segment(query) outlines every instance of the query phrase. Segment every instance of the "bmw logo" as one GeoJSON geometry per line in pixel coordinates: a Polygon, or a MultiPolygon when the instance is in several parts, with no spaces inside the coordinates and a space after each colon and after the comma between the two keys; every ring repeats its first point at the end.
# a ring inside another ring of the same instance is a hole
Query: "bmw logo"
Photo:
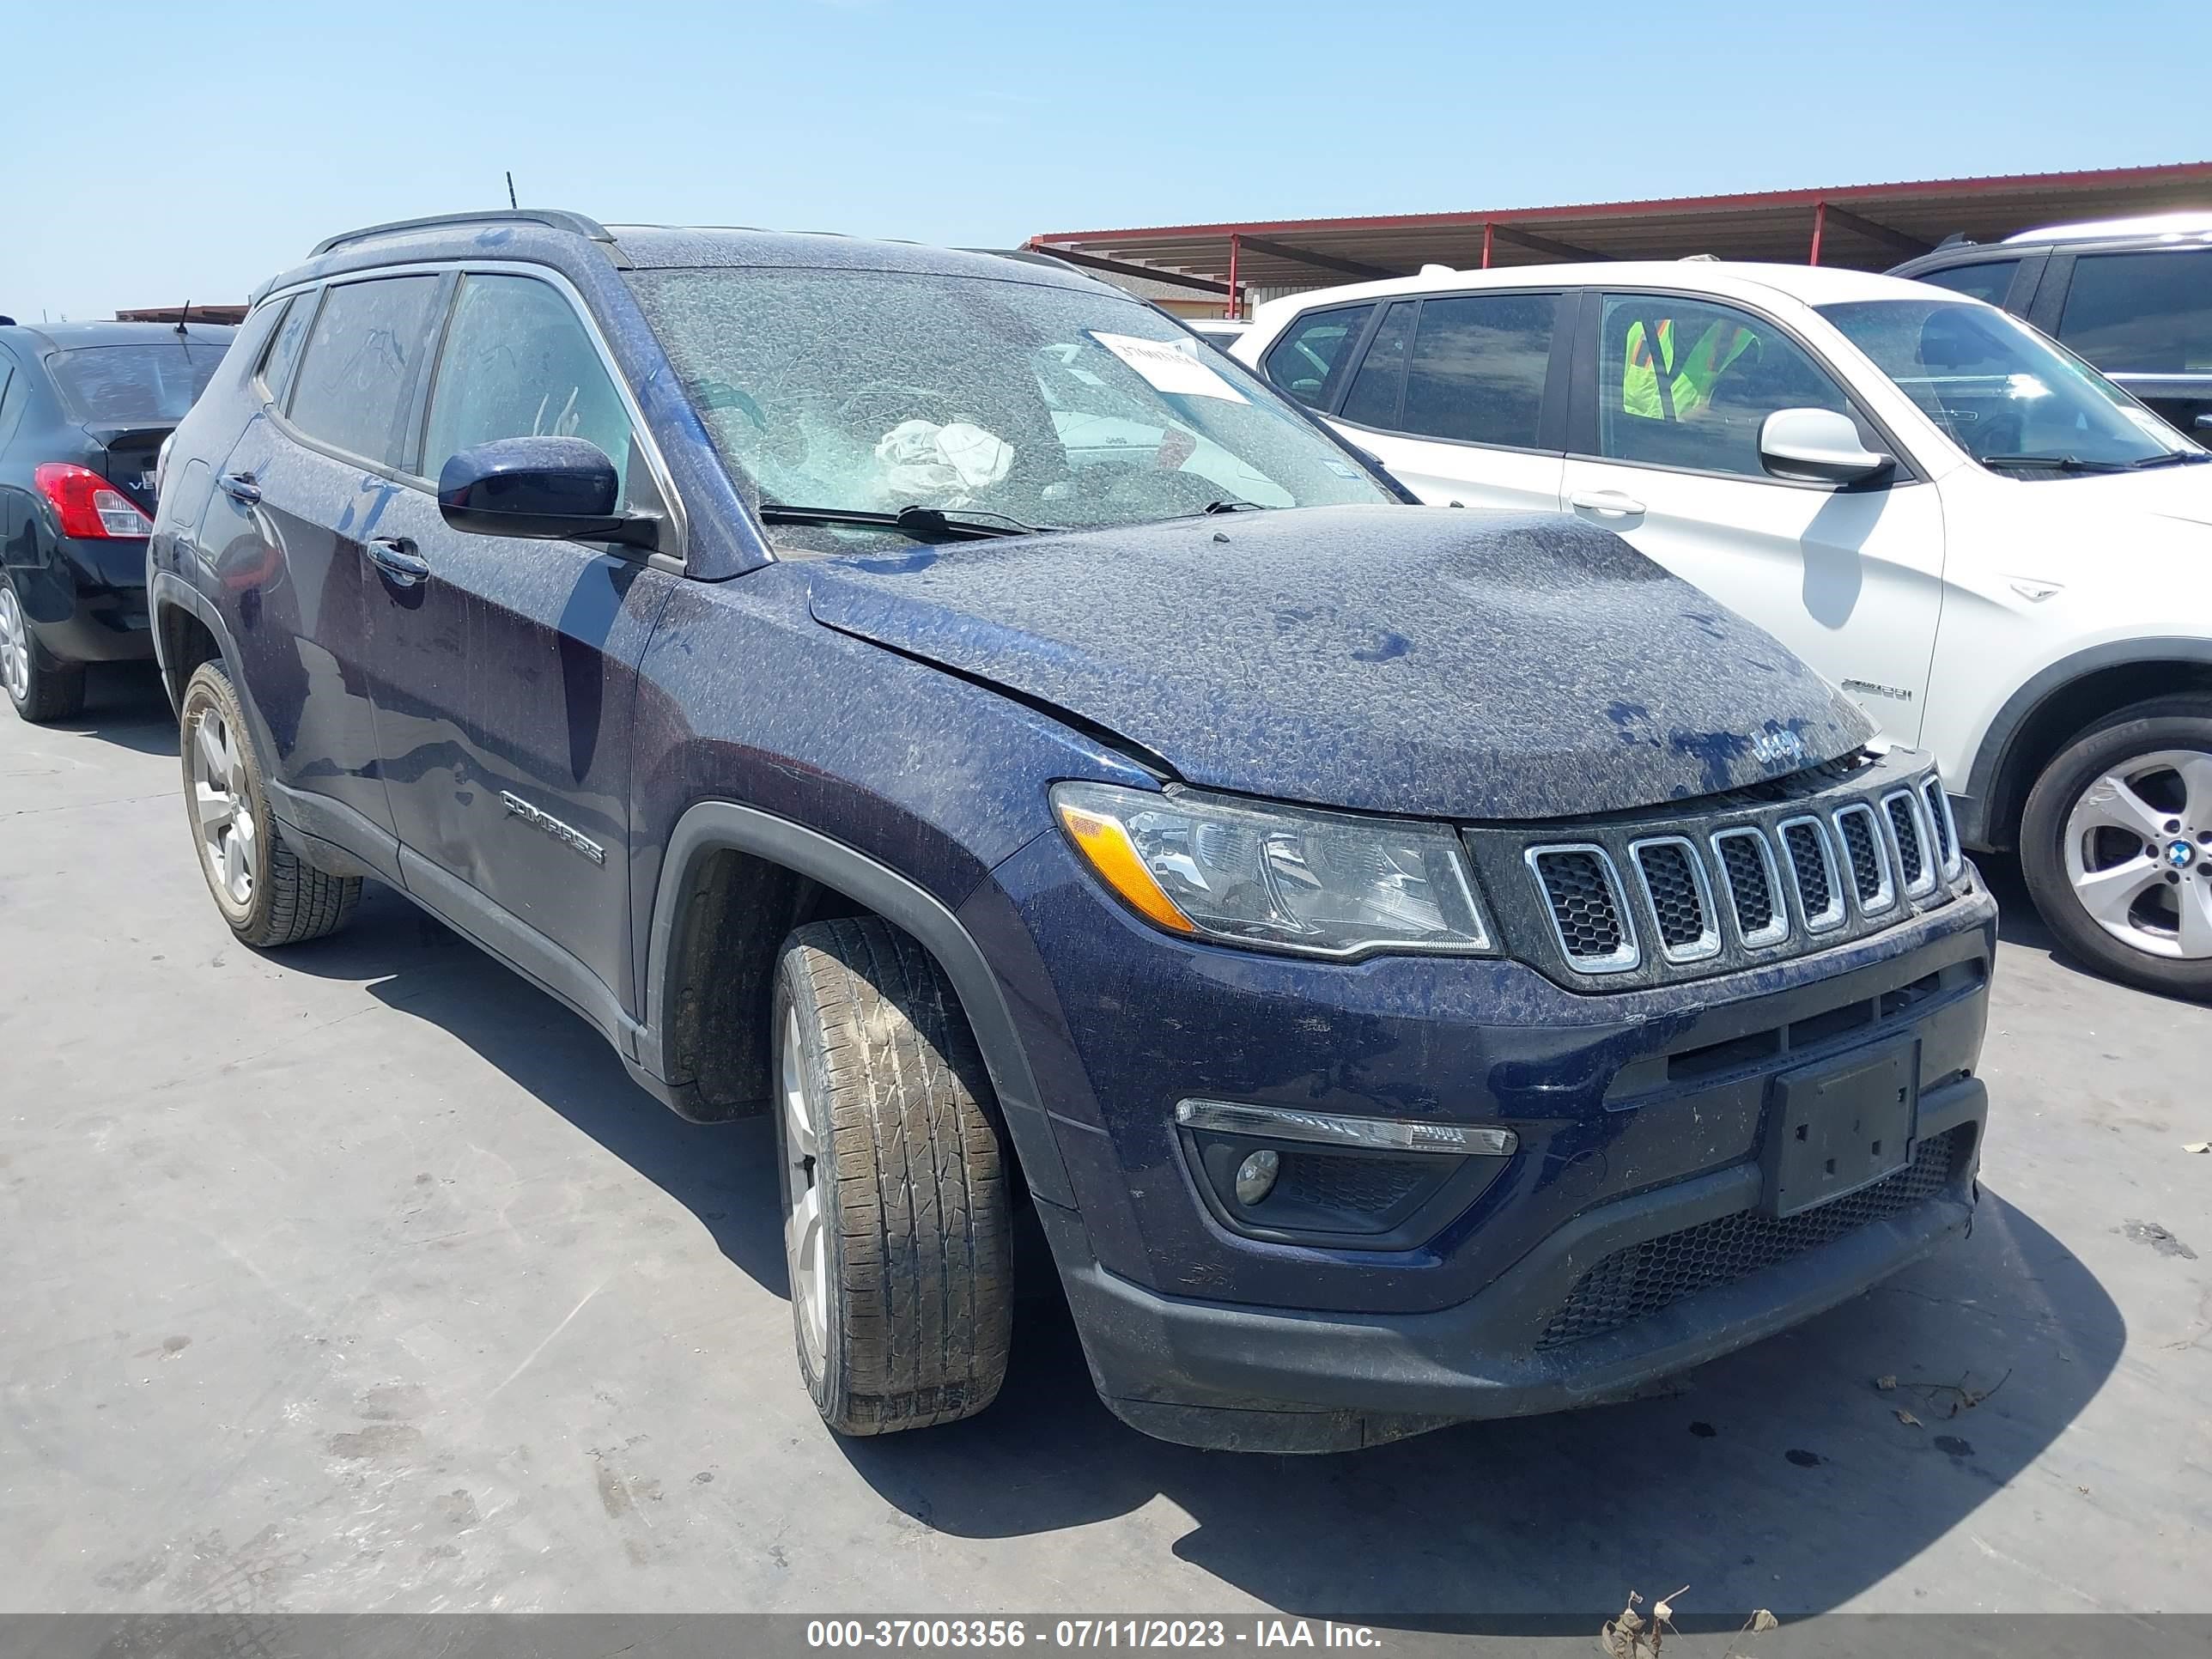
{"type": "Polygon", "coordinates": [[[2177,839],[2169,842],[2165,850],[2166,861],[2175,870],[2187,870],[2197,858],[2197,848],[2187,841],[2177,839]]]}

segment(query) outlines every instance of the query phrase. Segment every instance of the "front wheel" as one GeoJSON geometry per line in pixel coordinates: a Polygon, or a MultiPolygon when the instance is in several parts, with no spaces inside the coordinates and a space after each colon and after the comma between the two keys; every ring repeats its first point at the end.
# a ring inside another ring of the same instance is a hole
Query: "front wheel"
{"type": "Polygon", "coordinates": [[[2021,823],[2021,860],[2031,896],[2047,924],[2071,951],[2113,977],[2144,988],[2197,998],[2212,997],[2212,704],[2199,699],[2166,699],[2124,708],[2074,739],[2048,764],[2029,794],[2021,823]]]}
{"type": "Polygon", "coordinates": [[[793,932],[781,952],[772,1003],[773,1058],[791,1296],[801,1373],[823,1419],[838,1433],[871,1436],[970,1417],[993,1401],[1003,1381],[1011,1333],[1010,1193],[1000,1141],[981,1103],[989,1089],[975,1042],[952,990],[933,958],[908,935],[872,916],[809,924],[793,932]]]}

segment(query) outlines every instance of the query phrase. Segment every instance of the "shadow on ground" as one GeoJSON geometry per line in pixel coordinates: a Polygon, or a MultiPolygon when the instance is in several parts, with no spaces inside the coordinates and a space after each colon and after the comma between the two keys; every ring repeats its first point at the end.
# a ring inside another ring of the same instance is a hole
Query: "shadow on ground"
{"type": "MultiPolygon", "coordinates": [[[[1066,1316],[1053,1303],[1025,1309],[1002,1396],[981,1419],[922,1434],[841,1443],[840,1451],[886,1502],[944,1534],[981,1540],[1069,1528],[1164,1504],[1177,1557],[1291,1614],[1477,1630],[1618,1608],[1632,1588],[1652,1597],[1691,1584],[1691,1610],[1767,1607],[1785,1613],[1827,1610],[1899,1571],[2032,1462],[2092,1399],[2118,1360],[2127,1334],[2118,1311],[2087,1269],[2031,1218],[1986,1189],[1973,1235],[1840,1310],[1688,1375],[1662,1396],[1568,1414],[1461,1426],[1364,1453],[1304,1459],[1196,1452],[1151,1441],[1117,1423],[1096,1398],[1066,1316]],[[1996,1392],[1971,1409],[1946,1385],[1996,1392]]],[[[779,1295],[786,1292],[770,1128],[763,1119],[716,1128],[686,1124],[637,1090],[596,1032],[395,895],[373,887],[352,930],[285,955],[287,966],[366,983],[385,1002],[442,1026],[697,1215],[734,1266],[779,1295]]]]}
{"type": "Polygon", "coordinates": [[[94,737],[141,753],[174,756],[178,750],[177,722],[154,665],[149,662],[88,665],[87,673],[87,697],[84,710],[77,716],[49,723],[45,730],[94,737]]]}

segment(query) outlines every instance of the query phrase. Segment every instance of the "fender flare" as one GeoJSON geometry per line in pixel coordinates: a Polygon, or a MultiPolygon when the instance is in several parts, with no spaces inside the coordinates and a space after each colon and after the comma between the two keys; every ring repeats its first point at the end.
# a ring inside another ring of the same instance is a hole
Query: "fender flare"
{"type": "Polygon", "coordinates": [[[173,605],[192,615],[214,637],[225,661],[234,665],[240,660],[234,637],[216,607],[198,589],[170,570],[155,570],[149,592],[149,612],[152,625],[155,656],[162,685],[176,713],[176,688],[172,686],[169,665],[164,658],[161,610],[166,605],[173,605]]]}
{"type": "Polygon", "coordinates": [[[1073,1211],[1075,1198],[1036,1079],[999,981],[979,946],[951,910],[928,891],[874,858],[801,824],[733,802],[708,799],[688,807],[672,832],[656,887],[649,934],[645,1023],[639,1037],[641,1062],[657,1076],[665,1070],[668,977],[684,894],[704,859],[729,849],[759,857],[810,878],[867,907],[923,944],[951,980],[975,1038],[1025,1178],[1034,1196],[1073,1211]]]}
{"type": "Polygon", "coordinates": [[[2212,639],[2154,636],[2113,641],[2081,650],[2061,659],[2033,675],[2009,696],[1989,724],[1975,751],[1963,790],[1954,801],[1961,842],[1971,846],[1987,846],[1996,788],[2012,759],[2011,750],[2021,730],[2048,702],[2075,681],[2103,669],[2178,659],[2212,665],[2212,639]]]}

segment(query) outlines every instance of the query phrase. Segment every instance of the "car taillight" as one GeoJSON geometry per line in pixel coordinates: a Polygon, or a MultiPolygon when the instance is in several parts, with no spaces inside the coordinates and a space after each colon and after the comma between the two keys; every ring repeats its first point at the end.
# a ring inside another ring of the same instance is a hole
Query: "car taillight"
{"type": "Polygon", "coordinates": [[[82,466],[63,463],[43,463],[34,468],[33,477],[38,489],[55,508],[63,536],[76,538],[145,538],[151,534],[152,524],[143,511],[103,477],[82,466]]]}

